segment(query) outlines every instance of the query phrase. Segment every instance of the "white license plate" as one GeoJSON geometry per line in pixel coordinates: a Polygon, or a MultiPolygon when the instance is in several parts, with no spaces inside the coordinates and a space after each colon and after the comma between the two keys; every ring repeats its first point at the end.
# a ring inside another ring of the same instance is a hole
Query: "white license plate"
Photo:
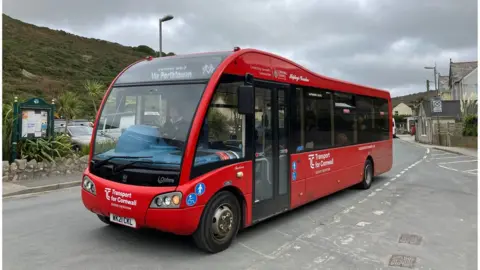
{"type": "Polygon", "coordinates": [[[131,218],[118,216],[114,214],[110,214],[110,221],[116,223],[124,225],[129,227],[136,228],[136,223],[135,219],[131,218]]]}

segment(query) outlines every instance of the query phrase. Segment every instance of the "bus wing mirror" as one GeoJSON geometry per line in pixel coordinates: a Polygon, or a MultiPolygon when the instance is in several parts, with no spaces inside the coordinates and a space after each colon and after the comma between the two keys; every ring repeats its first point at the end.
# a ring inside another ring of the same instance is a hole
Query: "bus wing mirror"
{"type": "Polygon", "coordinates": [[[241,114],[247,115],[252,114],[254,114],[254,90],[253,86],[249,85],[242,85],[237,88],[238,106],[238,113],[241,114]]]}

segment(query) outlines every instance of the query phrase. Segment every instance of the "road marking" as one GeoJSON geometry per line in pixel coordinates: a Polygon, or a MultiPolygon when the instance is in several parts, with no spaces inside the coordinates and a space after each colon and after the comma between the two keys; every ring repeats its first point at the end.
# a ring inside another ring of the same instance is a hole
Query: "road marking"
{"type": "Polygon", "coordinates": [[[376,215],[381,215],[385,212],[384,211],[379,210],[372,212],[376,215]]]}
{"type": "Polygon", "coordinates": [[[448,153],[437,153],[439,154],[432,153],[432,156],[441,156],[450,155],[454,155],[456,154],[448,153]]]}
{"type": "Polygon", "coordinates": [[[476,169],[474,170],[462,171],[465,173],[472,174],[473,175],[477,175],[477,172],[473,172],[477,170],[476,169]]]}
{"type": "Polygon", "coordinates": [[[376,193],[377,192],[373,192],[369,194],[368,197],[371,197],[375,195],[376,193]]]}
{"type": "Polygon", "coordinates": [[[352,210],[356,208],[354,206],[350,206],[352,207],[349,207],[343,210],[342,213],[346,214],[347,213],[348,213],[352,210]]]}
{"type": "Polygon", "coordinates": [[[372,223],[368,222],[363,221],[359,222],[355,225],[361,227],[366,227],[364,226],[369,225],[372,223]]]}
{"type": "Polygon", "coordinates": [[[378,192],[383,191],[381,190],[383,189],[379,188],[374,191],[378,192]]]}
{"type": "Polygon", "coordinates": [[[365,202],[366,200],[367,202],[367,198],[365,198],[361,200],[358,202],[360,204],[365,202]]]}
{"type": "Polygon", "coordinates": [[[306,216],[314,223],[317,222],[310,216],[306,216]]]}
{"type": "Polygon", "coordinates": [[[427,154],[430,153],[430,148],[427,148],[427,154]]]}
{"type": "Polygon", "coordinates": [[[384,183],[384,186],[388,186],[390,183],[391,182],[388,182],[384,183]]]}
{"type": "Polygon", "coordinates": [[[397,174],[396,176],[397,178],[401,176],[401,174],[397,174]]]}
{"type": "Polygon", "coordinates": [[[440,167],[445,169],[454,171],[459,172],[459,170],[452,168],[440,165],[437,165],[440,167]]]}
{"type": "Polygon", "coordinates": [[[288,237],[292,237],[292,235],[288,234],[277,229],[275,231],[278,233],[288,237]]]}
{"type": "Polygon", "coordinates": [[[440,164],[447,164],[458,163],[471,162],[475,162],[478,160],[464,160],[460,161],[456,161],[448,162],[437,163],[440,164]]]}
{"type": "Polygon", "coordinates": [[[432,158],[432,160],[436,160],[447,159],[458,158],[465,157],[467,156],[458,155],[457,156],[445,157],[436,158],[432,158]]]}
{"type": "Polygon", "coordinates": [[[252,248],[241,242],[239,242],[240,245],[249,250],[267,259],[275,259],[275,256],[271,256],[263,253],[253,248],[252,248]]]}
{"type": "Polygon", "coordinates": [[[470,170],[466,170],[463,172],[471,172],[479,170],[477,169],[474,169],[470,170]]]}

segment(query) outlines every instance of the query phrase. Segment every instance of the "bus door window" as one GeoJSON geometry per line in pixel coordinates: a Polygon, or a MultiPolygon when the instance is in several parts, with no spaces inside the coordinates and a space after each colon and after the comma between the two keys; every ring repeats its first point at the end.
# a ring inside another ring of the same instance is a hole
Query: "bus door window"
{"type": "Polygon", "coordinates": [[[285,121],[287,112],[285,105],[285,89],[278,89],[278,95],[278,129],[279,151],[280,149],[279,158],[279,163],[278,168],[279,174],[279,179],[278,194],[283,195],[288,192],[289,178],[289,167],[288,144],[288,137],[287,130],[285,125],[285,121]]]}
{"type": "Polygon", "coordinates": [[[259,201],[271,198],[273,197],[273,184],[271,177],[273,177],[273,154],[271,150],[273,141],[271,121],[269,118],[271,115],[271,89],[256,87],[255,90],[255,111],[256,133],[259,136],[256,136],[255,163],[255,201],[259,201]]]}

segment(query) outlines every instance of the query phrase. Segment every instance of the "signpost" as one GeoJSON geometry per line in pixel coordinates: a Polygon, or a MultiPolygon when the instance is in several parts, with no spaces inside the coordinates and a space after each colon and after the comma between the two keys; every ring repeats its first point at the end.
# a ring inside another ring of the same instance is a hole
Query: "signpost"
{"type": "Polygon", "coordinates": [[[11,142],[12,144],[11,163],[17,158],[17,142],[21,140],[33,140],[41,138],[54,137],[54,121],[55,105],[52,100],[52,104],[48,104],[42,98],[32,98],[20,104],[15,96],[15,100],[13,108],[13,126],[11,142]]]}
{"type": "Polygon", "coordinates": [[[441,145],[440,140],[440,129],[439,114],[443,113],[442,112],[442,101],[440,97],[433,97],[431,100],[431,109],[432,115],[436,115],[437,117],[437,125],[438,141],[438,145],[441,145]]]}

